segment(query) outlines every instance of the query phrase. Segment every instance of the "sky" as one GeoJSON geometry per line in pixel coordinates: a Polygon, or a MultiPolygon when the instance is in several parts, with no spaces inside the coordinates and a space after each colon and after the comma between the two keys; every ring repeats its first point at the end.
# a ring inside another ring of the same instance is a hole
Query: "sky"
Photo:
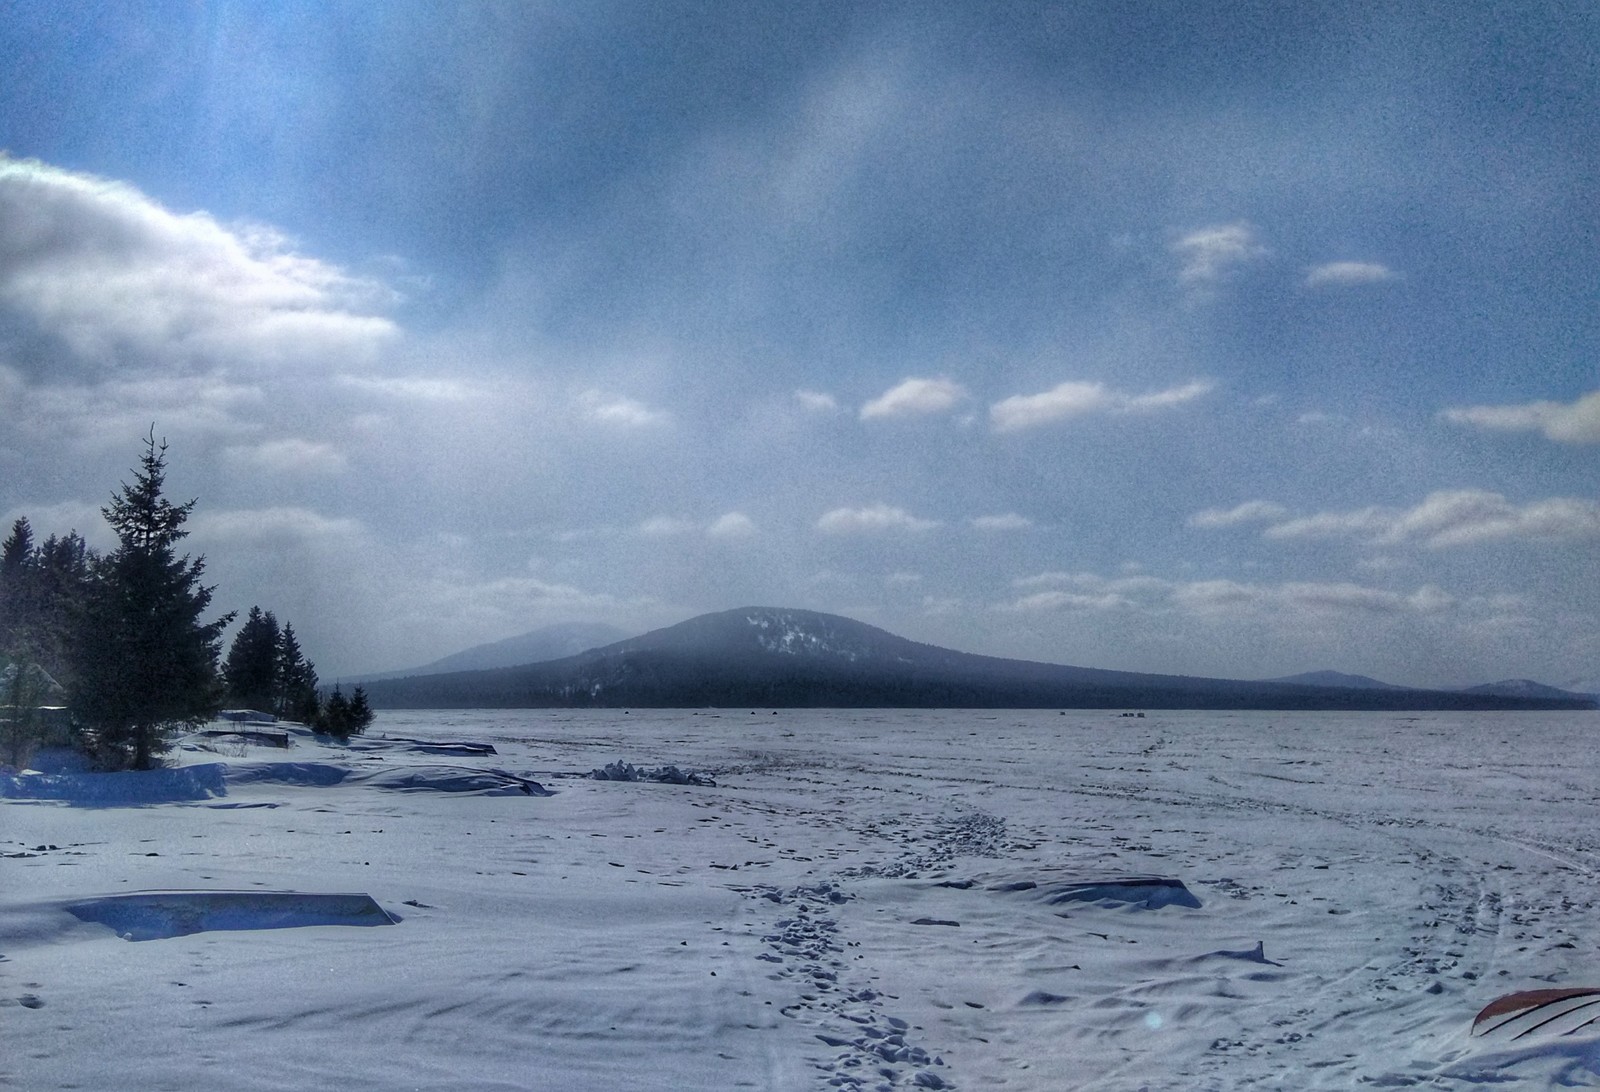
{"type": "Polygon", "coordinates": [[[188,527],[221,611],[260,605],[292,624],[324,677],[405,667],[558,621],[601,621],[639,632],[708,611],[759,604],[832,611],[960,650],[1100,667],[1257,679],[1326,668],[1440,687],[1524,676],[1559,685],[1600,677],[1600,9],[1584,3],[725,3],[89,2],[8,0],[0,15],[0,351],[0,519],[113,543],[99,510],[134,467],[149,429],[168,442],[169,495],[198,501],[188,527]]]}

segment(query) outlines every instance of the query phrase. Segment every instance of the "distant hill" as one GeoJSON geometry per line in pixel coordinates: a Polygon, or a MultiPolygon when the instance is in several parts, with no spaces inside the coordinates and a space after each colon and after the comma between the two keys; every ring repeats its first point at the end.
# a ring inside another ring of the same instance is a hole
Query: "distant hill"
{"type": "Polygon", "coordinates": [[[526,665],[375,681],[366,687],[373,705],[380,708],[677,707],[1100,708],[1325,709],[1329,710],[1585,708],[1582,703],[1556,699],[1404,689],[1353,688],[1120,672],[980,656],[918,643],[847,618],[796,609],[751,607],[705,615],[562,659],[526,665]]]}
{"type": "Polygon", "coordinates": [[[1462,689],[1462,693],[1477,695],[1555,700],[1575,700],[1592,699],[1594,695],[1561,689],[1526,679],[1511,679],[1462,689]]]}
{"type": "Polygon", "coordinates": [[[517,636],[474,646],[413,669],[363,676],[364,681],[465,671],[484,670],[537,663],[569,657],[592,648],[614,643],[627,637],[626,632],[613,626],[599,623],[562,623],[539,628],[517,636]]]}
{"type": "Polygon", "coordinates": [[[1402,690],[1406,687],[1381,681],[1367,676],[1342,673],[1330,670],[1318,670],[1263,681],[1269,682],[1360,689],[1402,690]]]}

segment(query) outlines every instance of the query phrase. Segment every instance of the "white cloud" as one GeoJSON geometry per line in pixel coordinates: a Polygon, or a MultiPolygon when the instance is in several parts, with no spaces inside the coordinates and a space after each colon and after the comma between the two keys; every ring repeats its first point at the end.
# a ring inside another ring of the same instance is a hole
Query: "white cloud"
{"type": "Polygon", "coordinates": [[[1141,395],[1132,395],[1110,389],[1100,382],[1068,381],[1040,394],[1011,396],[990,406],[991,423],[996,432],[1018,431],[1096,413],[1127,413],[1169,408],[1197,399],[1214,389],[1214,384],[1206,380],[1198,380],[1172,388],[1141,395]]]}
{"type": "Polygon", "coordinates": [[[1380,263],[1352,261],[1336,261],[1311,267],[1308,271],[1304,282],[1307,287],[1314,288],[1352,286],[1378,283],[1398,279],[1398,274],[1380,263]]]}
{"type": "Polygon", "coordinates": [[[823,532],[833,534],[879,533],[891,531],[923,532],[937,528],[938,522],[915,517],[903,509],[880,503],[869,507],[857,508],[837,508],[826,513],[817,520],[817,529],[823,532]]]}
{"type": "Polygon", "coordinates": [[[1456,602],[1449,595],[1431,586],[1425,586],[1410,595],[1348,582],[1286,582],[1278,584],[1249,584],[1226,580],[1208,580],[1175,586],[1171,599],[1179,606],[1199,613],[1234,612],[1241,610],[1325,614],[1430,614],[1449,609],[1456,602]]]}
{"type": "Polygon", "coordinates": [[[37,435],[60,439],[64,437],[98,446],[126,443],[129,437],[143,436],[153,422],[162,422],[158,430],[164,434],[233,434],[254,432],[256,420],[266,402],[265,392],[258,386],[235,383],[218,376],[149,376],[130,379],[118,379],[95,383],[73,382],[20,387],[7,403],[7,412],[15,414],[15,424],[37,435]]]}
{"type": "Polygon", "coordinates": [[[1207,380],[1196,380],[1179,386],[1147,394],[1134,396],[1120,396],[1126,399],[1119,408],[1131,411],[1140,411],[1166,408],[1189,402],[1208,394],[1215,388],[1214,382],[1207,380]]]}
{"type": "Polygon", "coordinates": [[[1035,526],[1032,520],[1013,512],[973,517],[969,522],[976,530],[988,532],[1004,532],[1025,530],[1035,526]]]}
{"type": "Polygon", "coordinates": [[[1186,523],[1191,527],[1208,529],[1234,526],[1246,523],[1279,521],[1288,516],[1288,509],[1275,503],[1261,500],[1254,500],[1242,503],[1230,509],[1205,509],[1190,516],[1186,523]]]}
{"type": "Polygon", "coordinates": [[[1326,512],[1293,519],[1267,527],[1262,536],[1269,539],[1320,539],[1382,535],[1391,527],[1396,517],[1395,510],[1373,506],[1344,512],[1326,512]]]}
{"type": "Polygon", "coordinates": [[[1030,576],[1018,578],[1012,582],[1014,587],[1021,589],[1040,587],[1053,587],[1072,583],[1084,574],[1075,574],[1058,571],[1049,571],[1030,576]]]}
{"type": "Polygon", "coordinates": [[[1125,600],[1113,594],[1096,595],[1062,590],[1047,590],[1024,596],[1007,605],[1004,609],[1020,613],[1060,612],[1067,611],[1105,611],[1128,605],[1125,600]]]}
{"type": "Polygon", "coordinates": [[[758,534],[758,529],[751,517],[739,512],[730,512],[721,516],[710,524],[706,532],[710,537],[729,539],[745,538],[758,534]]]}
{"type": "Polygon", "coordinates": [[[344,471],[349,466],[345,456],[331,445],[299,438],[282,438],[248,446],[238,445],[226,449],[224,455],[232,463],[274,473],[297,474],[332,474],[344,471]]]}
{"type": "Polygon", "coordinates": [[[808,411],[820,413],[836,413],[840,406],[834,396],[830,394],[806,389],[801,389],[794,392],[795,399],[808,411]]]}
{"type": "Polygon", "coordinates": [[[669,419],[664,412],[653,409],[634,399],[623,397],[609,397],[590,389],[579,398],[587,419],[600,423],[628,428],[643,428],[663,423],[669,419]]]}
{"type": "Polygon", "coordinates": [[[1455,597],[1429,584],[1407,593],[1348,582],[1291,581],[1278,583],[1249,583],[1226,579],[1176,581],[1150,576],[1104,577],[1096,574],[1053,572],[1017,580],[1013,585],[1026,593],[1001,607],[1006,611],[1022,613],[1129,610],[1152,614],[1181,614],[1204,618],[1223,616],[1274,616],[1290,621],[1312,615],[1429,615],[1451,610],[1459,604],[1455,597]]]}
{"type": "Polygon", "coordinates": [[[688,520],[676,517],[664,516],[655,516],[643,520],[638,528],[639,533],[651,537],[671,537],[689,534],[698,530],[697,525],[688,520]]]}
{"type": "Polygon", "coordinates": [[[1441,412],[1440,416],[1449,422],[1498,431],[1536,431],[1553,441],[1574,444],[1600,443],[1600,390],[1583,396],[1569,404],[1541,401],[1517,405],[1481,406],[1450,408],[1441,412]]]}
{"type": "Polygon", "coordinates": [[[255,509],[240,509],[216,511],[198,511],[188,525],[197,538],[246,542],[340,538],[360,534],[362,530],[361,524],[353,519],[328,517],[306,508],[286,506],[255,509]]]}
{"type": "Polygon", "coordinates": [[[506,576],[478,579],[459,573],[433,572],[426,579],[405,586],[405,596],[396,609],[409,613],[405,620],[437,630],[446,626],[465,633],[503,632],[528,624],[527,619],[606,618],[621,609],[653,608],[654,602],[646,598],[626,600],[604,593],[589,592],[570,584],[553,582],[530,576],[506,576]]]}
{"type": "Polygon", "coordinates": [[[745,514],[738,512],[728,512],[706,526],[682,517],[659,515],[645,519],[635,528],[640,535],[661,538],[703,534],[712,538],[731,539],[746,538],[759,533],[756,524],[745,514]]]}
{"type": "Polygon", "coordinates": [[[1246,222],[1206,226],[1182,236],[1172,244],[1172,251],[1183,262],[1178,275],[1181,282],[1198,285],[1220,281],[1234,268],[1259,259],[1269,252],[1258,242],[1254,229],[1246,222]]]}
{"type": "Polygon", "coordinates": [[[393,323],[379,313],[396,301],[388,287],[294,253],[288,240],[267,228],[225,226],[205,213],[173,214],[131,186],[0,155],[0,311],[65,344],[80,369],[95,373],[110,364],[241,370],[368,360],[397,333],[393,323]]]}
{"type": "Polygon", "coordinates": [[[885,577],[885,583],[892,587],[904,587],[919,584],[923,578],[920,573],[908,571],[897,571],[889,574],[885,577]]]}
{"type": "Polygon", "coordinates": [[[1500,494],[1476,490],[1437,491],[1409,510],[1373,506],[1344,512],[1326,512],[1291,520],[1267,528],[1263,537],[1278,539],[1354,537],[1383,547],[1415,542],[1431,548],[1446,548],[1482,542],[1600,539],[1600,502],[1581,498],[1550,498],[1518,506],[1500,494]]]}
{"type": "Polygon", "coordinates": [[[1600,538],[1600,502],[1576,498],[1549,498],[1518,507],[1499,494],[1481,491],[1465,490],[1433,493],[1415,508],[1403,514],[1384,538],[1390,542],[1419,540],[1438,548],[1502,539],[1533,540],[1600,538]]]}
{"type": "Polygon", "coordinates": [[[342,375],[337,378],[340,385],[368,394],[404,401],[424,403],[461,403],[484,397],[489,393],[488,388],[475,381],[460,378],[415,376],[370,376],[342,375]]]}
{"type": "Polygon", "coordinates": [[[1105,577],[1089,573],[1048,572],[1015,581],[1015,586],[1026,593],[1002,608],[1008,611],[1023,613],[1041,613],[1159,609],[1158,602],[1170,592],[1170,582],[1147,576],[1105,577]]]}
{"type": "Polygon", "coordinates": [[[927,379],[921,378],[908,378],[879,397],[865,404],[860,411],[861,420],[869,419],[927,415],[948,411],[969,396],[965,388],[954,381],[944,378],[927,379]]]}
{"type": "Polygon", "coordinates": [[[1040,394],[1011,396],[990,406],[991,422],[997,431],[1014,431],[1038,426],[1069,418],[1107,410],[1114,406],[1114,399],[1104,384],[1097,382],[1068,381],[1040,394]]]}
{"type": "Polygon", "coordinates": [[[1318,410],[1302,412],[1296,419],[1296,424],[1315,426],[1332,425],[1340,423],[1347,419],[1344,416],[1318,410]]]}

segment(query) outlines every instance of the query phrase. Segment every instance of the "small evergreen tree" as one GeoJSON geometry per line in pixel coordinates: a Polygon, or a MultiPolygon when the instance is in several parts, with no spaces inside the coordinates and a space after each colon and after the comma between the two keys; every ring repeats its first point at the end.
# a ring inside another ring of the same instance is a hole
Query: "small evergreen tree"
{"type": "Polygon", "coordinates": [[[314,664],[304,658],[292,625],[286,623],[280,636],[276,652],[275,675],[275,703],[273,712],[280,717],[308,724],[315,723],[319,710],[317,691],[318,680],[314,664]]]}
{"type": "Polygon", "coordinates": [[[375,719],[363,686],[357,684],[349,698],[344,695],[340,686],[336,684],[332,692],[323,703],[315,723],[318,729],[342,741],[348,741],[351,737],[363,733],[375,719]]]}
{"type": "Polygon", "coordinates": [[[354,687],[349,705],[348,716],[352,734],[361,734],[370,726],[374,719],[375,715],[369,703],[368,697],[362,685],[358,684],[354,687]]]}
{"type": "Polygon", "coordinates": [[[221,636],[233,615],[202,622],[214,590],[201,584],[205,559],[176,556],[175,544],[188,534],[182,529],[196,502],[174,505],[163,496],[166,443],[156,444],[153,427],[132,485],[126,483],[102,512],[118,536],[118,548],[94,566],[82,615],[70,652],[73,680],[69,702],[93,755],[104,765],[147,770],[170,745],[170,735],[175,726],[204,724],[220,709],[224,690],[218,668],[221,636]]]}
{"type": "Polygon", "coordinates": [[[245,621],[235,636],[223,665],[223,675],[227,685],[227,701],[242,708],[276,713],[278,685],[280,630],[272,612],[264,612],[257,606],[251,606],[245,621]]]}
{"type": "Polygon", "coordinates": [[[31,523],[25,515],[14,521],[11,534],[0,547],[0,575],[8,575],[24,563],[32,551],[32,534],[31,523]]]}
{"type": "Polygon", "coordinates": [[[71,687],[70,645],[81,622],[93,568],[99,560],[76,530],[64,536],[51,535],[35,552],[30,574],[32,586],[30,594],[32,637],[39,664],[60,682],[71,687]]]}
{"type": "Polygon", "coordinates": [[[317,726],[322,731],[341,740],[348,740],[352,733],[350,702],[343,694],[338,684],[323,704],[317,726]]]}

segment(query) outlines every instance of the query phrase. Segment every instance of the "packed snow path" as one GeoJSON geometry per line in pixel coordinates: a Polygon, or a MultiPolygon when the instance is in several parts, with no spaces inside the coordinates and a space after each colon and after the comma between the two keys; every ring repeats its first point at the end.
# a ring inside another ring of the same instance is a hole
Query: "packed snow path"
{"type": "Polygon", "coordinates": [[[0,892],[0,1087],[464,1089],[1270,1088],[1600,1086],[1600,1030],[1513,1041],[1470,1034],[1475,1013],[1513,990],[1600,985],[1600,760],[1589,740],[1596,714],[1369,715],[845,712],[387,713],[357,750],[297,737],[290,751],[238,746],[183,752],[184,768],[113,785],[64,776],[1,779],[0,892]],[[66,908],[120,893],[193,890],[371,894],[394,927],[217,928],[134,943],[66,908]],[[707,773],[716,785],[593,780],[588,772],[619,762],[707,773]],[[428,740],[491,744],[495,753],[441,755],[428,740]]]}

